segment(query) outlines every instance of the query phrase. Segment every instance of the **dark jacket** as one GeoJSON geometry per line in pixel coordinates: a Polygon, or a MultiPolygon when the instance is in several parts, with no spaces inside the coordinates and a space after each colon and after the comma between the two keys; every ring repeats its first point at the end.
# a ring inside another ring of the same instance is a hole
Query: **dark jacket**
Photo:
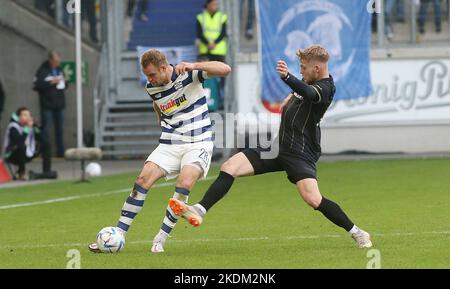
{"type": "Polygon", "coordinates": [[[57,89],[57,84],[51,84],[47,79],[53,76],[65,76],[62,70],[59,66],[56,70],[56,75],[54,75],[52,70],[47,60],[40,67],[36,73],[34,83],[34,87],[33,89],[39,93],[39,98],[41,109],[65,109],[65,96],[64,89],[57,89]]]}
{"type": "Polygon", "coordinates": [[[25,152],[28,158],[32,158],[39,153],[39,149],[40,129],[36,126],[32,128],[22,126],[19,122],[18,117],[15,113],[12,116],[5,133],[4,142],[3,149],[4,147],[3,156],[7,160],[13,152],[19,149],[25,152]]]}

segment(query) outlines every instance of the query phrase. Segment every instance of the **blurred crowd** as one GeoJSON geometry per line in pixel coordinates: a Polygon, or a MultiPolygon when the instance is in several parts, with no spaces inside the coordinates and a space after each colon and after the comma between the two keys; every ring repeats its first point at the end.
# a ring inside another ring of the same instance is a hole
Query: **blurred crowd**
{"type": "MultiPolygon", "coordinates": [[[[434,33],[441,33],[443,20],[449,12],[449,0],[415,0],[411,1],[403,0],[384,0],[384,16],[385,24],[384,33],[387,39],[390,40],[394,37],[395,23],[406,23],[411,16],[407,12],[407,5],[417,5],[418,9],[417,14],[417,20],[419,34],[425,34],[427,30],[431,28],[427,27],[427,22],[433,15],[434,29],[434,33]],[[431,5],[433,9],[429,9],[431,5]]],[[[377,32],[377,18],[375,13],[374,15],[372,25],[373,32],[377,32]]]]}
{"type": "MultiPolygon", "coordinates": [[[[38,10],[46,14],[55,20],[57,20],[57,15],[60,13],[57,13],[57,1],[61,1],[61,6],[62,11],[60,11],[61,15],[62,15],[61,24],[70,29],[74,29],[74,18],[72,14],[69,14],[66,7],[70,0],[34,0],[34,7],[38,10]]],[[[89,36],[91,41],[95,43],[99,43],[98,30],[97,28],[98,24],[98,9],[100,4],[98,0],[83,0],[81,5],[82,9],[82,19],[88,23],[89,29],[89,36]]]]}
{"type": "MultiPolygon", "coordinates": [[[[66,6],[70,0],[34,0],[34,7],[38,10],[50,17],[56,21],[58,14],[56,10],[58,9],[57,1],[61,1],[61,7],[62,11],[59,13],[62,15],[61,24],[70,29],[74,29],[74,17],[67,12],[66,6]]],[[[97,44],[99,40],[98,29],[100,1],[96,0],[83,0],[82,5],[82,19],[89,25],[89,36],[91,41],[97,44]]],[[[250,40],[254,37],[254,27],[256,11],[255,8],[255,0],[242,0],[240,3],[240,7],[242,23],[245,30],[245,37],[250,40]]],[[[128,17],[132,17],[136,16],[139,20],[145,22],[149,21],[148,16],[149,0],[125,0],[126,13],[128,17]]]]}

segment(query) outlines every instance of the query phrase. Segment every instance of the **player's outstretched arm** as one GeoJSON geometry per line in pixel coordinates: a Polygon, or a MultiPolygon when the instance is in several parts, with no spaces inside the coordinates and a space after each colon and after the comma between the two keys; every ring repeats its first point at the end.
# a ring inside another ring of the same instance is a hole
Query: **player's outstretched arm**
{"type": "Polygon", "coordinates": [[[293,91],[307,99],[314,101],[319,101],[319,96],[317,90],[310,85],[303,81],[298,79],[293,75],[289,73],[287,65],[285,62],[280,60],[277,64],[277,71],[282,79],[293,91]]]}
{"type": "Polygon", "coordinates": [[[228,76],[231,72],[231,67],[224,63],[216,61],[212,61],[208,62],[202,62],[190,63],[182,62],[176,66],[176,74],[183,74],[190,71],[197,70],[208,72],[207,73],[209,77],[224,77],[228,76]]]}
{"type": "Polygon", "coordinates": [[[319,97],[317,91],[312,86],[301,80],[300,80],[293,75],[289,73],[288,73],[287,77],[282,80],[295,92],[307,99],[314,101],[318,101],[319,97]]]}

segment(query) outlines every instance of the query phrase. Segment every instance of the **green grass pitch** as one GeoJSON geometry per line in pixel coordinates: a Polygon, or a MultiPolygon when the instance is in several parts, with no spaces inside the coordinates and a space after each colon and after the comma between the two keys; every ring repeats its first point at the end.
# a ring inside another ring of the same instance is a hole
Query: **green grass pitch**
{"type": "MultiPolygon", "coordinates": [[[[308,207],[300,198],[294,186],[289,183],[284,173],[274,173],[261,176],[238,179],[227,196],[209,212],[201,228],[191,228],[183,219],[179,222],[165,246],[166,253],[155,255],[150,252],[151,241],[161,225],[167,202],[173,191],[173,185],[159,186],[151,190],[141,213],[136,219],[127,236],[125,249],[118,254],[91,254],[86,247],[102,227],[115,225],[123,203],[137,174],[129,174],[97,178],[88,184],[75,184],[71,182],[61,182],[30,187],[0,190],[0,268],[66,268],[68,249],[78,249],[81,254],[81,268],[366,268],[374,251],[358,249],[347,233],[333,225],[319,213],[308,207]],[[16,204],[29,204],[29,206],[5,207],[16,204]],[[42,203],[42,201],[60,199],[55,202],[42,203]]],[[[318,163],[319,183],[323,195],[337,202],[355,223],[372,234],[374,249],[379,250],[381,268],[450,268],[450,159],[373,161],[318,163]]],[[[210,179],[198,183],[192,193],[190,203],[198,201],[211,183],[210,179]]],[[[216,165],[209,173],[210,178],[218,174],[216,165]]]]}

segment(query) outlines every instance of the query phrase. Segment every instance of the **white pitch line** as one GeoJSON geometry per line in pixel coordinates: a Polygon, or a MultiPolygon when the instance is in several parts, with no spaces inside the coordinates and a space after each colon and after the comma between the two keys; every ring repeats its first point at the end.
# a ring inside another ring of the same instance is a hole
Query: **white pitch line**
{"type": "MultiPolygon", "coordinates": [[[[98,197],[110,195],[127,192],[132,189],[128,188],[126,189],[122,189],[108,192],[91,194],[83,195],[79,195],[62,198],[51,199],[42,201],[22,203],[0,206],[0,210],[11,209],[21,207],[26,207],[42,205],[54,203],[64,202],[81,199],[98,197]]],[[[177,183],[171,182],[173,183],[168,183],[156,184],[151,188],[157,188],[164,187],[173,186],[177,183]]],[[[200,180],[200,182],[214,179],[218,176],[213,176],[200,180]]]]}
{"type": "MultiPolygon", "coordinates": [[[[247,237],[227,239],[223,238],[209,239],[177,239],[173,240],[168,238],[168,243],[191,243],[214,242],[230,242],[253,241],[270,241],[304,239],[315,239],[332,238],[336,238],[349,237],[345,235],[333,235],[330,234],[326,235],[304,235],[298,236],[276,237],[247,237]]],[[[84,244],[80,243],[67,243],[65,244],[55,244],[33,245],[22,245],[0,246],[0,249],[25,249],[48,248],[75,247],[86,247],[87,243],[84,244]]],[[[396,237],[416,235],[450,235],[450,231],[433,231],[431,232],[426,232],[412,233],[408,232],[402,233],[375,233],[371,235],[379,237],[396,237]]],[[[150,240],[140,240],[138,241],[134,241],[126,242],[126,245],[149,244],[153,242],[150,240]]]]}
{"type": "Polygon", "coordinates": [[[71,196],[73,197],[59,198],[55,199],[51,199],[43,201],[27,203],[22,203],[11,205],[1,206],[0,209],[10,209],[19,207],[23,207],[39,205],[55,203],[59,202],[63,202],[73,200],[78,199],[81,197],[79,196],[71,196]]]}

